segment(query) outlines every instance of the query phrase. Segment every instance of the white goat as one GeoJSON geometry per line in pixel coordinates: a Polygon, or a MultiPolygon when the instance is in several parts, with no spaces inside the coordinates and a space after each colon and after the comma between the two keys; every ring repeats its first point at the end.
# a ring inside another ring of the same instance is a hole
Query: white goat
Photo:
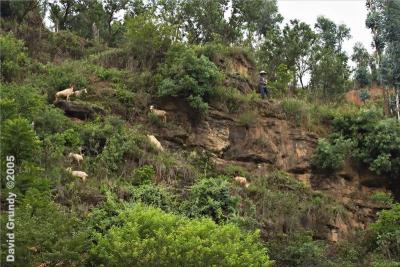
{"type": "Polygon", "coordinates": [[[72,174],[72,176],[77,177],[81,179],[82,179],[83,182],[85,182],[88,176],[89,175],[85,172],[81,171],[72,171],[71,167],[67,168],[66,170],[72,174]]]}
{"type": "Polygon", "coordinates": [[[163,110],[155,109],[153,105],[151,105],[150,108],[150,112],[154,114],[158,117],[162,119],[165,124],[166,122],[166,120],[167,112],[163,110]]]}
{"type": "Polygon", "coordinates": [[[237,176],[235,177],[234,178],[235,182],[236,182],[242,186],[247,188],[249,185],[249,183],[245,177],[237,176]]]}
{"type": "Polygon", "coordinates": [[[66,100],[69,101],[69,97],[74,93],[74,86],[72,85],[70,85],[70,88],[65,89],[56,93],[55,96],[55,102],[61,97],[66,97],[66,100]]]}
{"type": "Polygon", "coordinates": [[[74,93],[75,96],[79,97],[84,94],[88,94],[87,89],[84,89],[76,91],[74,93]]]}
{"type": "Polygon", "coordinates": [[[83,156],[84,156],[80,151],[80,154],[73,153],[69,153],[68,158],[72,159],[72,160],[77,162],[79,166],[80,164],[80,162],[83,161],[83,156]]]}
{"type": "Polygon", "coordinates": [[[154,135],[147,135],[148,138],[151,144],[152,144],[160,151],[164,151],[164,149],[161,144],[156,138],[154,135]]]}

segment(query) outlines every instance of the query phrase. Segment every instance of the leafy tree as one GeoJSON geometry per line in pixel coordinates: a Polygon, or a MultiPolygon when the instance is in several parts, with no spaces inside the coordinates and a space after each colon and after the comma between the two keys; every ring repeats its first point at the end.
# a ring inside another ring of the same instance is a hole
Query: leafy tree
{"type": "Polygon", "coordinates": [[[184,97],[194,109],[200,112],[206,112],[208,108],[208,103],[210,96],[214,93],[214,88],[219,85],[222,77],[216,65],[203,55],[198,56],[192,48],[179,45],[181,46],[173,46],[168,53],[165,62],[159,68],[159,73],[158,92],[159,96],[175,96],[184,97]]]}
{"type": "Polygon", "coordinates": [[[342,52],[342,45],[345,40],[351,38],[350,30],[345,24],[337,25],[332,21],[325,17],[321,16],[317,18],[317,23],[315,24],[315,28],[319,36],[319,42],[322,47],[326,49],[332,50],[336,52],[342,52]]]}
{"type": "Polygon", "coordinates": [[[127,4],[128,0],[104,0],[103,2],[106,15],[106,22],[108,34],[107,39],[109,44],[114,44],[112,43],[116,41],[116,36],[120,33],[122,32],[122,25],[117,22],[115,22],[116,17],[115,17],[118,12],[125,9],[125,8],[127,4]]]}
{"type": "Polygon", "coordinates": [[[156,23],[149,14],[142,14],[126,20],[126,32],[125,36],[127,48],[129,52],[140,63],[139,68],[144,69],[152,69],[157,65],[167,52],[172,42],[172,33],[171,29],[168,25],[156,23]]]}
{"type": "Polygon", "coordinates": [[[54,2],[50,3],[49,2],[50,10],[50,19],[53,23],[56,31],[57,32],[60,30],[66,30],[71,28],[71,27],[70,23],[73,16],[73,14],[78,13],[81,9],[83,7],[79,1],[71,0],[55,0],[54,2]]]}
{"type": "Polygon", "coordinates": [[[283,30],[284,53],[285,57],[286,65],[290,67],[293,72],[293,80],[295,83],[298,79],[303,89],[304,89],[304,84],[303,79],[305,74],[311,70],[311,58],[313,46],[317,39],[317,35],[313,31],[307,23],[301,22],[297,20],[291,20],[289,25],[287,24],[283,30]]]}
{"type": "Polygon", "coordinates": [[[348,27],[344,25],[337,25],[332,21],[324,17],[318,17],[315,27],[318,37],[318,45],[315,47],[313,52],[312,67],[310,86],[316,97],[319,96],[326,100],[336,97],[345,92],[350,72],[347,63],[348,57],[342,50],[342,44],[346,39],[350,38],[350,31],[348,27]]]}
{"type": "MultiPolygon", "coordinates": [[[[369,12],[367,16],[366,23],[367,28],[371,29],[373,36],[373,42],[372,44],[375,49],[375,53],[374,55],[376,68],[380,69],[381,59],[382,54],[384,50],[385,45],[384,18],[384,14],[385,6],[383,0],[367,0],[366,5],[369,12]]],[[[382,81],[378,81],[379,83],[382,81]]]]}
{"type": "Polygon", "coordinates": [[[370,56],[368,52],[365,48],[361,43],[357,42],[354,46],[353,49],[353,53],[351,57],[352,61],[353,61],[357,64],[355,71],[355,79],[360,87],[362,88],[370,84],[371,80],[371,74],[369,70],[370,56]]]}
{"type": "Polygon", "coordinates": [[[328,50],[323,49],[318,51],[315,57],[312,68],[310,84],[310,88],[314,93],[315,97],[320,97],[325,100],[328,100],[339,96],[345,92],[346,90],[348,79],[350,72],[347,63],[347,56],[343,53],[337,53],[332,50],[328,49],[328,50]]]}
{"type": "Polygon", "coordinates": [[[103,264],[107,266],[212,266],[270,266],[271,264],[262,246],[258,240],[258,232],[242,234],[237,227],[231,224],[222,225],[220,226],[208,219],[192,220],[176,215],[165,213],[157,209],[140,205],[136,205],[120,212],[118,225],[113,226],[105,232],[96,234],[96,243],[91,249],[91,262],[95,265],[103,264]]]}

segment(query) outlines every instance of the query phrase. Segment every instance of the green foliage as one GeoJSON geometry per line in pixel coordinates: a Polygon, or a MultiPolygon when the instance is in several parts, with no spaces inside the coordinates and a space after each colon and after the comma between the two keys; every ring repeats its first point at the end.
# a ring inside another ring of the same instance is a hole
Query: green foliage
{"type": "Polygon", "coordinates": [[[340,169],[343,165],[344,161],[348,156],[351,151],[352,145],[351,140],[346,140],[342,137],[339,137],[330,142],[325,139],[320,139],[317,146],[312,159],[312,163],[314,167],[327,171],[332,171],[340,169]]]}
{"type": "Polygon", "coordinates": [[[375,240],[378,250],[382,252],[388,259],[394,259],[400,261],[400,227],[399,223],[400,219],[400,203],[395,203],[392,208],[388,210],[384,210],[378,213],[378,217],[377,221],[370,226],[371,229],[375,236],[375,240]]]}
{"type": "Polygon", "coordinates": [[[84,46],[86,41],[82,38],[70,31],[59,31],[61,32],[51,33],[49,37],[50,49],[49,51],[52,58],[58,57],[65,58],[71,57],[72,58],[77,59],[81,58],[84,54],[84,46]]]}
{"type": "Polygon", "coordinates": [[[288,88],[289,83],[291,82],[293,78],[293,74],[288,68],[285,64],[280,64],[276,69],[276,77],[274,81],[268,83],[268,88],[272,90],[273,94],[277,96],[283,96],[287,94],[288,88]]]}
{"type": "MultiPolygon", "coordinates": [[[[30,189],[26,194],[17,207],[15,219],[15,235],[20,238],[15,238],[16,242],[15,246],[16,250],[15,258],[17,266],[36,266],[45,262],[52,265],[56,265],[62,262],[69,265],[75,265],[81,263],[85,258],[85,251],[89,248],[88,235],[83,228],[79,219],[73,214],[63,211],[60,206],[53,202],[50,196],[50,192],[41,192],[36,189],[30,189]]],[[[2,254],[6,251],[6,243],[2,243],[2,254]]],[[[1,219],[4,226],[5,215],[1,219]]]]}
{"type": "Polygon", "coordinates": [[[94,265],[117,266],[212,266],[270,266],[270,262],[258,240],[258,232],[244,234],[235,226],[230,224],[219,226],[209,219],[191,220],[176,215],[164,213],[158,209],[136,205],[121,212],[119,225],[112,227],[103,234],[96,234],[96,243],[91,250],[91,261],[94,265]]]}
{"type": "Polygon", "coordinates": [[[373,194],[371,198],[372,200],[383,204],[388,206],[392,206],[394,204],[394,200],[391,194],[390,193],[382,192],[377,192],[373,194]]]}
{"type": "Polygon", "coordinates": [[[151,112],[149,112],[147,116],[150,123],[155,126],[160,128],[165,126],[164,120],[163,122],[162,119],[155,114],[151,112]]]}
{"type": "Polygon", "coordinates": [[[172,96],[185,98],[194,109],[202,113],[206,112],[208,108],[208,102],[210,97],[213,93],[214,88],[218,86],[222,78],[217,66],[204,56],[198,57],[193,49],[181,45],[172,47],[167,54],[165,63],[162,64],[159,69],[159,73],[158,92],[159,96],[172,96]]]}
{"type": "Polygon", "coordinates": [[[17,115],[16,112],[19,115],[32,120],[40,115],[41,111],[45,108],[45,103],[43,97],[39,95],[37,88],[29,85],[5,84],[0,84],[0,92],[2,99],[2,103],[6,104],[5,109],[1,111],[4,115],[1,119],[3,120],[7,117],[12,117],[17,115]]]}
{"type": "Polygon", "coordinates": [[[142,149],[145,142],[144,136],[140,134],[134,130],[124,130],[123,132],[117,133],[113,135],[108,139],[102,152],[98,159],[99,164],[108,172],[111,173],[119,171],[124,160],[128,160],[138,159],[143,156],[144,151],[142,149]]]}
{"type": "Polygon", "coordinates": [[[172,28],[165,24],[156,23],[147,13],[129,18],[126,22],[126,32],[125,36],[126,42],[126,46],[130,54],[139,62],[139,67],[142,69],[150,69],[154,68],[170,47],[172,40],[172,28]]]}
{"type": "Polygon", "coordinates": [[[303,122],[308,119],[309,112],[307,103],[301,100],[293,98],[285,98],[281,103],[282,110],[284,113],[287,119],[297,123],[299,126],[303,122]]]}
{"type": "Polygon", "coordinates": [[[6,35],[0,35],[0,51],[1,73],[1,79],[5,81],[9,81],[16,80],[22,73],[24,66],[26,66],[28,59],[27,55],[24,50],[24,42],[15,38],[10,34],[6,35]]]}
{"type": "Polygon", "coordinates": [[[276,266],[295,267],[322,266],[331,266],[327,260],[326,253],[326,246],[323,242],[319,241],[313,241],[311,234],[304,232],[300,232],[300,233],[287,236],[288,235],[282,235],[268,243],[267,244],[268,249],[272,259],[275,259],[276,266]]]}
{"type": "Polygon", "coordinates": [[[227,219],[235,214],[235,210],[237,199],[230,194],[229,189],[229,184],[221,177],[216,178],[206,178],[202,179],[192,186],[189,192],[188,198],[182,204],[182,211],[190,217],[197,217],[208,216],[218,223],[226,221],[227,219]]]}
{"type": "Polygon", "coordinates": [[[238,120],[239,125],[247,127],[251,127],[256,125],[257,121],[258,115],[255,111],[247,111],[239,115],[238,120]]]}
{"type": "Polygon", "coordinates": [[[133,184],[138,185],[151,182],[155,176],[155,172],[153,167],[149,165],[144,165],[139,168],[135,169],[133,176],[133,184]]]}
{"type": "MultiPolygon", "coordinates": [[[[378,174],[386,174],[392,177],[397,177],[400,172],[400,125],[393,119],[382,119],[381,113],[375,110],[361,110],[356,116],[351,114],[336,118],[334,121],[334,132],[342,134],[344,139],[351,139],[355,145],[352,152],[354,158],[367,165],[370,169],[378,174]]],[[[335,137],[333,134],[332,141],[335,137]]]]}
{"type": "Polygon", "coordinates": [[[1,148],[2,159],[7,155],[14,155],[16,162],[20,162],[24,160],[30,160],[35,158],[35,154],[39,148],[40,141],[39,140],[32,129],[30,123],[26,119],[22,118],[16,118],[7,120],[2,125],[1,144],[2,150],[1,148]]]}
{"type": "Polygon", "coordinates": [[[135,187],[130,190],[131,195],[130,200],[131,202],[140,203],[151,206],[159,208],[164,211],[169,212],[176,211],[177,205],[175,201],[175,196],[162,186],[159,186],[151,184],[147,184],[135,187]]]}

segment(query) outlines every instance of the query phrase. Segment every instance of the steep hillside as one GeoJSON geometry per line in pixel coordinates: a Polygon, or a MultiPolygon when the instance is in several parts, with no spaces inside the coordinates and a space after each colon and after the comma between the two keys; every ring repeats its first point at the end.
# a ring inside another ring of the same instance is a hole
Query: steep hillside
{"type": "MultiPolygon", "coordinates": [[[[310,101],[311,97],[301,91],[291,92],[278,86],[271,88],[271,97],[262,100],[256,91],[258,72],[252,54],[245,49],[212,44],[203,46],[173,45],[157,65],[143,69],[140,62],[127,49],[110,49],[99,46],[74,59],[61,49],[53,59],[43,63],[25,54],[23,42],[10,35],[3,35],[0,40],[9,48],[8,54],[19,54],[20,62],[9,56],[10,72],[4,74],[1,90],[2,166],[6,166],[6,154],[15,156],[16,186],[11,189],[2,181],[2,211],[7,209],[8,196],[12,193],[18,195],[16,210],[16,266],[176,266],[283,266],[376,266],[397,261],[397,206],[391,195],[398,199],[399,150],[398,141],[399,125],[395,120],[386,118],[373,103],[365,109],[339,102],[331,104],[310,101]],[[59,92],[72,87],[78,92],[67,97],[59,92]],[[160,110],[164,117],[151,112],[150,105],[160,110]]],[[[7,212],[2,212],[2,224],[9,219],[7,212]]],[[[2,244],[2,257],[6,252],[8,244],[2,244]]],[[[54,33],[63,40],[65,32],[54,33]]]]}

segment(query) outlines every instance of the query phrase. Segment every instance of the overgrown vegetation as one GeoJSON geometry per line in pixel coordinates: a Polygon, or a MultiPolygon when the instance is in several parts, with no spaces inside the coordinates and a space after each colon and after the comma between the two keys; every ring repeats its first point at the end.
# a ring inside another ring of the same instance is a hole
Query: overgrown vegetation
{"type": "MultiPolygon", "coordinates": [[[[376,194],[372,200],[386,207],[368,228],[336,244],[327,242],[323,233],[332,222],[345,216],[349,209],[323,192],[314,191],[288,174],[265,162],[226,163],[224,152],[209,151],[191,135],[203,124],[210,129],[208,142],[217,143],[210,121],[222,119],[248,133],[263,124],[266,116],[287,121],[290,126],[315,132],[324,137],[319,140],[312,162],[315,169],[331,174],[340,169],[348,158],[397,184],[400,173],[400,125],[395,119],[385,117],[375,102],[361,109],[340,101],[351,82],[348,58],[341,45],[350,35],[348,28],[323,17],[319,17],[314,28],[296,19],[283,26],[276,1],[262,0],[236,1],[173,1],[110,0],[98,1],[31,1],[1,1],[0,59],[1,63],[0,107],[1,139],[0,164],[3,172],[8,154],[15,157],[16,186],[12,191],[7,188],[5,179],[1,181],[1,203],[11,191],[17,194],[15,217],[15,266],[397,266],[400,261],[399,204],[387,194],[376,194]],[[257,76],[260,69],[266,69],[271,98],[263,101],[257,92],[257,76]],[[71,95],[71,101],[55,101],[55,93],[70,87],[88,92],[71,95]],[[149,111],[151,104],[167,109],[166,123],[149,111]],[[162,136],[163,151],[150,142],[147,135],[162,136]],[[67,171],[68,167],[89,174],[85,182],[67,171]],[[244,176],[249,184],[248,188],[234,181],[234,176],[244,176]],[[71,160],[70,153],[82,153],[83,162],[71,160]],[[44,26],[44,20],[52,23],[52,31],[44,26]],[[312,78],[308,85],[303,82],[307,74],[312,78]],[[231,16],[224,16],[229,8],[231,16]]],[[[360,44],[355,47],[352,59],[357,65],[354,80],[359,88],[367,87],[373,82],[393,86],[398,83],[398,6],[393,0],[385,7],[381,1],[371,1],[367,26],[373,30],[376,54],[382,59],[382,65],[370,63],[375,60],[360,44]]],[[[251,144],[263,151],[268,145],[265,139],[259,138],[251,144]]],[[[1,209],[1,228],[9,215],[1,209]]],[[[7,243],[1,242],[2,260],[7,252],[7,243]]],[[[6,239],[4,230],[0,240],[6,239]]]]}

